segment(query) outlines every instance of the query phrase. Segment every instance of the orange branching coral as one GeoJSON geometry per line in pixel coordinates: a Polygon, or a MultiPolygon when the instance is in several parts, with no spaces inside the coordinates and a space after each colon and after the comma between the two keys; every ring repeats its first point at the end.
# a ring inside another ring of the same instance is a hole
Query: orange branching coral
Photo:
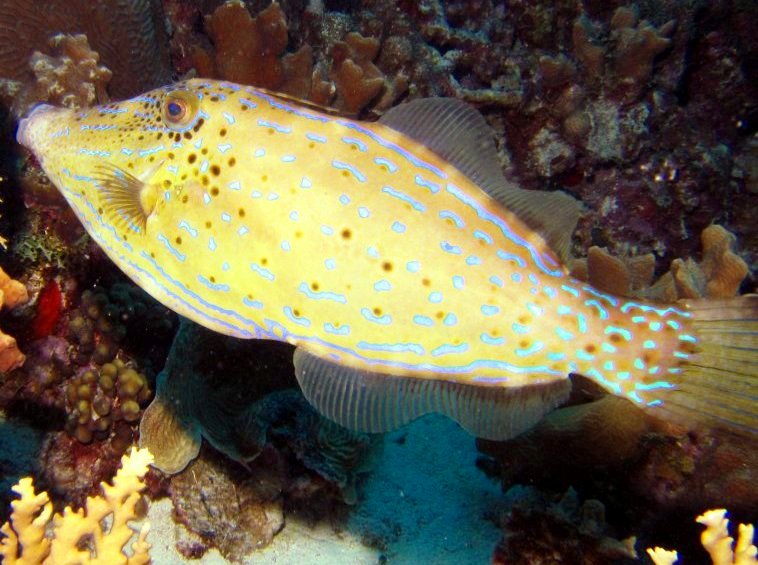
{"type": "Polygon", "coordinates": [[[721,226],[711,225],[701,233],[702,248],[702,261],[697,262],[690,258],[672,260],[671,269],[652,285],[654,258],[651,254],[628,258],[613,257],[604,249],[594,247],[590,249],[587,258],[575,261],[571,267],[572,275],[583,280],[587,280],[600,289],[620,295],[641,297],[666,302],[672,302],[684,298],[728,298],[736,295],[742,282],[748,273],[747,264],[732,250],[736,237],[721,226]]]}
{"type": "Polygon", "coordinates": [[[12,489],[21,497],[11,503],[12,511],[10,521],[4,524],[0,530],[4,537],[0,542],[0,554],[5,564],[33,564],[92,563],[137,565],[150,563],[149,551],[150,547],[146,540],[150,525],[145,521],[131,546],[132,554],[128,557],[122,550],[135,533],[127,523],[137,518],[136,506],[145,485],[143,479],[152,460],[152,456],[147,449],[133,449],[129,454],[122,457],[122,466],[114,478],[112,486],[102,482],[103,496],[87,497],[86,508],[75,511],[68,507],[60,514],[52,515],[52,505],[46,492],[36,494],[31,477],[24,478],[12,489]],[[47,529],[52,517],[52,536],[47,536],[47,529]],[[111,516],[110,526],[106,528],[103,521],[111,516]]]}
{"type": "MultiPolygon", "coordinates": [[[[0,267],[0,308],[4,307],[11,308],[28,301],[28,293],[26,287],[18,281],[12,280],[0,267]]],[[[0,331],[0,373],[8,372],[20,366],[24,362],[25,358],[24,354],[18,349],[16,339],[0,331]]]]}
{"type": "MultiPolygon", "coordinates": [[[[758,564],[756,557],[758,550],[753,543],[754,529],[752,525],[739,524],[738,537],[734,546],[734,539],[730,537],[728,529],[729,521],[726,517],[727,510],[721,509],[708,511],[697,517],[696,521],[706,526],[706,530],[701,534],[701,543],[709,554],[714,565],[754,565],[758,564]]],[[[658,547],[646,549],[648,554],[656,565],[672,565],[678,561],[678,555],[676,551],[670,551],[658,547]]]]}
{"type": "Polygon", "coordinates": [[[50,39],[49,46],[55,54],[49,55],[34,51],[29,61],[29,67],[34,76],[34,80],[23,84],[13,102],[13,111],[16,116],[23,116],[35,103],[44,102],[74,108],[86,107],[98,103],[102,103],[108,100],[106,89],[112,75],[111,71],[99,64],[99,55],[91,49],[85,35],[67,35],[59,34],[50,39]]]}

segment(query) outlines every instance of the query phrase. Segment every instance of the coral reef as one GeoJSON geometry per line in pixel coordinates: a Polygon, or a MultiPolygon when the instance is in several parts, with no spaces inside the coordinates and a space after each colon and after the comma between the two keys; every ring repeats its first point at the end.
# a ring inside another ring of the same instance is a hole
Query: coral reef
{"type": "Polygon", "coordinates": [[[121,469],[117,472],[112,484],[101,484],[103,495],[88,497],[85,508],[75,511],[69,506],[62,513],[53,515],[53,507],[46,492],[36,493],[32,478],[24,478],[12,489],[21,497],[12,503],[13,510],[9,522],[5,523],[0,530],[4,537],[0,542],[0,553],[3,557],[3,562],[11,565],[17,563],[83,563],[96,562],[119,563],[134,565],[148,563],[150,546],[146,540],[149,529],[149,523],[143,523],[136,540],[131,544],[131,556],[123,552],[125,546],[135,534],[127,523],[138,517],[137,507],[144,484],[143,480],[152,459],[149,451],[133,449],[130,454],[122,456],[121,469]],[[46,529],[52,519],[52,535],[48,536],[46,529]],[[103,521],[109,516],[112,520],[107,527],[103,521]]]}
{"type": "Polygon", "coordinates": [[[155,465],[166,473],[178,473],[198,454],[201,437],[235,461],[249,466],[269,443],[288,453],[303,465],[337,487],[346,501],[355,500],[354,481],[362,460],[372,448],[369,435],[350,432],[320,417],[298,391],[289,389],[294,385],[290,346],[266,344],[225,338],[191,323],[184,323],[177,336],[164,369],[158,377],[156,398],[146,410],[140,425],[140,444],[157,453],[155,465]]]}
{"type": "Polygon", "coordinates": [[[553,501],[533,490],[520,493],[517,501],[503,523],[504,537],[494,552],[492,564],[513,565],[538,563],[546,565],[550,564],[581,563],[586,565],[603,564],[624,558],[636,558],[635,539],[618,540],[613,537],[606,522],[604,505],[599,501],[590,499],[581,503],[576,492],[569,488],[559,500],[553,501]]]}
{"type": "MultiPolygon", "coordinates": [[[[734,540],[729,534],[729,520],[725,517],[727,513],[726,509],[708,510],[695,520],[706,527],[701,536],[702,545],[707,551],[714,565],[755,565],[758,561],[756,557],[758,550],[753,544],[754,530],[752,525],[739,524],[737,543],[733,545],[734,540]]],[[[678,561],[678,555],[676,551],[669,551],[658,547],[646,551],[656,565],[672,565],[678,561]]]]}
{"type": "MultiPolygon", "coordinates": [[[[0,308],[13,308],[18,305],[22,304],[28,300],[28,294],[24,285],[17,281],[13,280],[0,267],[0,308]]],[[[25,357],[18,347],[15,338],[0,331],[0,373],[10,372],[24,363],[25,357]]]]}
{"type": "Polygon", "coordinates": [[[109,95],[118,100],[169,82],[171,77],[167,35],[161,3],[157,0],[106,0],[93,3],[87,0],[49,0],[42,11],[34,0],[20,0],[0,5],[0,77],[25,83],[30,77],[27,61],[34,51],[46,52],[50,38],[55,34],[84,34],[93,50],[99,53],[102,64],[113,72],[113,77],[108,86],[109,95]]]}
{"type": "Polygon", "coordinates": [[[203,540],[179,544],[180,551],[194,555],[213,545],[229,558],[237,558],[269,543],[281,526],[285,511],[302,513],[316,522],[356,501],[356,481],[374,447],[373,437],[346,430],[319,416],[298,391],[291,388],[294,384],[290,346],[226,338],[187,321],[181,325],[164,369],[158,377],[156,398],[146,410],[140,425],[140,444],[157,453],[155,466],[172,475],[168,489],[180,518],[190,530],[199,534],[203,540]],[[202,439],[242,466],[220,460],[209,447],[201,448],[202,439]],[[244,500],[242,512],[227,503],[233,492],[234,500],[244,500]],[[229,530],[250,531],[249,536],[231,535],[229,530]],[[197,492],[199,484],[206,503],[200,504],[197,492]]]}

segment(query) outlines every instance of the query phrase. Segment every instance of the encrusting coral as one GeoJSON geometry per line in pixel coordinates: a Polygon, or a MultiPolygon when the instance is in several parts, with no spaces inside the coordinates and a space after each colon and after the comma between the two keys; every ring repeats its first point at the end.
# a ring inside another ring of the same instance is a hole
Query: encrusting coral
{"type": "MultiPolygon", "coordinates": [[[[754,529],[753,525],[740,524],[738,528],[738,536],[735,544],[733,539],[729,534],[729,521],[726,517],[727,511],[723,509],[709,510],[697,517],[696,522],[707,526],[701,535],[701,543],[708,553],[714,565],[754,565],[758,564],[756,557],[758,550],[753,543],[754,529]]],[[[678,555],[676,551],[670,551],[658,547],[647,549],[647,553],[656,565],[672,565],[678,561],[678,555]]]]}
{"type": "MultiPolygon", "coordinates": [[[[19,282],[11,279],[0,266],[0,309],[3,307],[12,308],[27,301],[29,297],[26,287],[19,282]]],[[[22,365],[25,360],[25,356],[18,348],[15,338],[0,331],[0,373],[6,373],[22,365]]]]}
{"type": "Polygon", "coordinates": [[[12,489],[21,497],[11,503],[12,511],[9,522],[5,523],[0,530],[4,537],[0,542],[0,553],[6,565],[86,563],[139,565],[150,562],[149,552],[150,546],[146,540],[150,523],[144,522],[131,546],[131,556],[127,556],[122,550],[135,533],[127,523],[138,518],[136,507],[145,484],[143,479],[153,458],[148,450],[133,448],[130,454],[122,456],[122,466],[114,478],[111,485],[102,483],[103,496],[91,496],[86,499],[86,508],[74,511],[71,507],[66,507],[62,514],[53,512],[53,507],[46,492],[36,493],[31,477],[24,478],[12,489]],[[110,526],[106,527],[102,521],[111,516],[110,526]],[[52,534],[48,535],[48,526],[52,519],[52,534]]]}

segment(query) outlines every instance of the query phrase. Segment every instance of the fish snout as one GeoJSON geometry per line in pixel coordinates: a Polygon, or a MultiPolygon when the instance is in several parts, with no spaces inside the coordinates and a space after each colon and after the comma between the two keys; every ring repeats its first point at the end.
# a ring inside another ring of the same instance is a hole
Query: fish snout
{"type": "Polygon", "coordinates": [[[36,127],[52,114],[63,110],[50,105],[42,103],[35,106],[29,114],[24,118],[20,120],[17,131],[16,139],[18,143],[33,151],[33,146],[35,135],[36,127]]]}

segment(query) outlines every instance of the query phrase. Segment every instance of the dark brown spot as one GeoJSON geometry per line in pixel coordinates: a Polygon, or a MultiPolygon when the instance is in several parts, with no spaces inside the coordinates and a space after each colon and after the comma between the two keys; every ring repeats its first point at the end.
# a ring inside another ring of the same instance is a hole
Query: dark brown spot
{"type": "Polygon", "coordinates": [[[182,243],[182,238],[179,236],[178,235],[175,239],[176,244],[181,245],[182,243]]]}
{"type": "Polygon", "coordinates": [[[320,288],[318,283],[316,282],[312,282],[310,286],[313,291],[318,291],[319,289],[320,288]]]}
{"type": "Polygon", "coordinates": [[[219,191],[218,187],[215,187],[215,186],[211,188],[210,194],[215,197],[216,196],[218,196],[219,192],[219,191]]]}
{"type": "Polygon", "coordinates": [[[231,157],[228,161],[228,165],[231,167],[233,167],[236,163],[236,159],[233,157],[231,157]]]}
{"type": "Polygon", "coordinates": [[[215,283],[216,281],[215,277],[210,275],[209,280],[211,283],[215,283]]]}
{"type": "Polygon", "coordinates": [[[188,131],[186,131],[183,133],[183,137],[188,140],[192,139],[192,133],[188,131]]]}
{"type": "Polygon", "coordinates": [[[587,353],[592,354],[596,351],[596,346],[593,344],[587,344],[584,349],[587,353]]]}
{"type": "Polygon", "coordinates": [[[392,263],[388,261],[386,261],[382,263],[382,268],[385,272],[389,272],[392,271],[393,267],[392,263]]]}
{"type": "Polygon", "coordinates": [[[245,216],[245,212],[244,208],[240,208],[238,211],[238,214],[241,218],[245,216]]]}
{"type": "Polygon", "coordinates": [[[219,136],[223,137],[225,136],[227,132],[226,128],[221,128],[219,132],[219,136]]]}
{"type": "Polygon", "coordinates": [[[188,163],[191,164],[195,163],[197,158],[196,154],[193,153],[188,156],[188,163]]]}
{"type": "Polygon", "coordinates": [[[351,230],[347,228],[346,228],[342,230],[341,235],[343,239],[350,239],[352,235],[351,230]]]}
{"type": "Polygon", "coordinates": [[[207,155],[208,151],[208,149],[207,148],[203,148],[201,151],[201,154],[206,155],[207,155]]]}
{"type": "Polygon", "coordinates": [[[295,308],[292,312],[295,317],[300,317],[301,314],[300,313],[299,309],[295,308]]]}
{"type": "Polygon", "coordinates": [[[372,310],[375,316],[380,316],[382,315],[382,311],[381,308],[377,307],[374,307],[373,310],[372,310]]]}
{"type": "Polygon", "coordinates": [[[619,343],[622,339],[621,335],[614,333],[609,336],[609,340],[614,343],[619,343]]]}
{"type": "Polygon", "coordinates": [[[182,196],[181,201],[183,203],[187,203],[188,199],[188,197],[186,194],[182,196]]]}
{"type": "Polygon", "coordinates": [[[219,176],[220,172],[220,167],[217,165],[212,165],[210,168],[210,170],[211,174],[215,176],[219,176]]]}
{"type": "Polygon", "coordinates": [[[268,261],[267,258],[263,257],[265,258],[261,258],[261,265],[267,265],[268,261]]]}

